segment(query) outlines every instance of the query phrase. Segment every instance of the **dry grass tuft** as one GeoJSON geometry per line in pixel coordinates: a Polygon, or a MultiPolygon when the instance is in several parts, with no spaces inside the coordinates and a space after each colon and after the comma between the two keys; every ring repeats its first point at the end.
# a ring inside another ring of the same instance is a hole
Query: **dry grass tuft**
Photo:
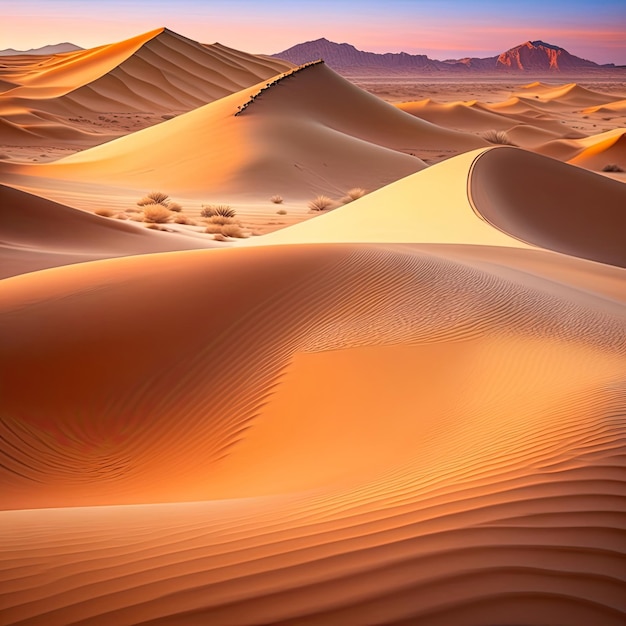
{"type": "Polygon", "coordinates": [[[279,210],[275,212],[279,215],[286,215],[287,213],[288,212],[284,209],[279,209],[279,210]]]}
{"type": "Polygon", "coordinates": [[[351,188],[341,200],[342,204],[346,204],[353,201],[358,199],[366,195],[367,191],[361,188],[351,188]]]}
{"type": "Polygon", "coordinates": [[[507,132],[502,130],[488,130],[482,133],[482,137],[490,143],[500,145],[517,146],[509,137],[507,132]]]}
{"type": "Polygon", "coordinates": [[[195,221],[184,215],[179,215],[174,216],[174,222],[178,224],[185,225],[192,225],[194,226],[198,224],[195,221]]]}
{"type": "Polygon", "coordinates": [[[206,224],[216,224],[221,225],[237,223],[236,222],[233,217],[231,217],[221,215],[214,215],[206,219],[206,224]]]}
{"type": "Polygon", "coordinates": [[[183,208],[180,204],[176,202],[171,201],[166,205],[169,210],[173,212],[181,212],[183,208]]]}
{"type": "Polygon", "coordinates": [[[233,218],[236,214],[236,212],[233,208],[228,205],[203,205],[201,212],[202,217],[210,218],[216,216],[220,216],[233,218]]]}
{"type": "Polygon", "coordinates": [[[271,202],[275,204],[282,204],[283,202],[283,197],[279,195],[273,195],[270,199],[271,202]]]}
{"type": "Polygon", "coordinates": [[[228,238],[222,234],[221,233],[216,233],[213,238],[215,241],[226,242],[228,241],[228,238]]]}
{"type": "Polygon", "coordinates": [[[160,223],[167,223],[173,215],[167,208],[160,204],[148,204],[143,207],[143,215],[144,221],[155,224],[160,223]]]}
{"type": "Polygon", "coordinates": [[[210,234],[217,234],[222,232],[222,225],[218,224],[210,223],[208,223],[205,230],[205,233],[210,234]]]}
{"type": "Polygon", "coordinates": [[[114,215],[114,211],[111,210],[107,208],[100,208],[95,211],[95,214],[102,217],[111,217],[114,215]]]}
{"type": "Polygon", "coordinates": [[[335,207],[335,202],[330,198],[323,195],[319,195],[313,200],[308,203],[309,208],[314,211],[322,211],[331,208],[335,207]]]}
{"type": "Polygon", "coordinates": [[[162,192],[151,192],[137,202],[137,206],[144,206],[152,204],[160,204],[164,206],[168,205],[170,200],[168,195],[162,192]]]}
{"type": "Polygon", "coordinates": [[[238,224],[227,224],[222,227],[222,235],[233,238],[244,238],[247,236],[242,229],[238,224]]]}
{"type": "Polygon", "coordinates": [[[616,164],[606,164],[602,169],[603,172],[624,172],[624,169],[620,166],[616,164]]]}

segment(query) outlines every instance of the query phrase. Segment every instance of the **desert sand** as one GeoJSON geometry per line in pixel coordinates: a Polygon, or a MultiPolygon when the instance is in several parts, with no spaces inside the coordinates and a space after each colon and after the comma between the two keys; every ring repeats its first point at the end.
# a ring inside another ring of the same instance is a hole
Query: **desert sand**
{"type": "Polygon", "coordinates": [[[4,625],[154,625],[363,624],[620,626],[626,618],[625,548],[626,276],[625,93],[610,85],[546,84],[434,85],[403,83],[404,103],[381,81],[365,90],[321,63],[302,67],[214,44],[204,45],[160,28],[122,43],[35,59],[19,55],[0,59],[0,139],[0,622],[4,625]],[[307,204],[320,194],[333,203],[319,211],[307,204]],[[141,200],[159,190],[172,199],[141,200]],[[226,204],[234,216],[215,215],[226,204]]]}

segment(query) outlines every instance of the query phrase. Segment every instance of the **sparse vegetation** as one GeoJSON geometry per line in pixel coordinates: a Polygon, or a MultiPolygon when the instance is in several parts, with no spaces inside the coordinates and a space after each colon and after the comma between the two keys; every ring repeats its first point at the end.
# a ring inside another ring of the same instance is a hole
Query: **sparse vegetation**
{"type": "Polygon", "coordinates": [[[270,199],[271,202],[275,204],[281,204],[283,203],[283,199],[282,196],[278,195],[273,195],[270,199]]]}
{"type": "Polygon", "coordinates": [[[240,225],[236,224],[227,224],[223,226],[221,232],[223,236],[234,238],[245,238],[246,236],[240,225]]]}
{"type": "Polygon", "coordinates": [[[206,222],[212,224],[223,225],[227,224],[236,223],[233,217],[226,216],[220,215],[214,215],[206,219],[206,222]]]}
{"type": "Polygon", "coordinates": [[[228,205],[203,205],[201,212],[201,216],[206,218],[210,218],[216,216],[220,216],[233,218],[236,214],[236,212],[233,208],[228,205]]]}
{"type": "Polygon", "coordinates": [[[144,206],[152,204],[159,204],[163,206],[168,206],[170,200],[168,195],[162,192],[151,192],[137,202],[137,206],[144,206]]]}
{"type": "Polygon", "coordinates": [[[346,204],[362,197],[367,193],[365,189],[359,188],[351,188],[341,200],[342,204],[346,204]]]}
{"type": "Polygon", "coordinates": [[[287,213],[288,212],[284,209],[279,209],[276,213],[279,215],[286,215],[287,213]]]}
{"type": "Polygon", "coordinates": [[[499,145],[518,146],[510,138],[507,132],[502,130],[488,130],[483,133],[482,137],[490,143],[499,145]]]}
{"type": "Polygon", "coordinates": [[[157,203],[144,205],[143,210],[143,215],[144,221],[155,224],[168,222],[172,216],[172,214],[167,207],[157,203]]]}
{"type": "Polygon", "coordinates": [[[107,208],[100,208],[95,211],[95,214],[102,217],[111,217],[115,214],[114,213],[113,211],[107,208]]]}
{"type": "Polygon", "coordinates": [[[313,200],[308,203],[309,208],[314,211],[322,211],[334,207],[335,203],[332,199],[328,197],[323,195],[319,195],[313,200]]]}
{"type": "Polygon", "coordinates": [[[197,225],[197,223],[193,220],[186,216],[181,214],[179,214],[174,217],[174,222],[178,224],[185,225],[197,225]]]}
{"type": "Polygon", "coordinates": [[[173,212],[181,212],[183,207],[178,203],[176,202],[171,201],[166,205],[169,210],[173,212]]]}
{"type": "Polygon", "coordinates": [[[222,232],[222,225],[220,224],[208,223],[205,230],[205,233],[210,234],[217,234],[222,232]]]}
{"type": "Polygon", "coordinates": [[[620,166],[616,164],[606,164],[602,169],[603,172],[624,172],[625,170],[620,166]]]}

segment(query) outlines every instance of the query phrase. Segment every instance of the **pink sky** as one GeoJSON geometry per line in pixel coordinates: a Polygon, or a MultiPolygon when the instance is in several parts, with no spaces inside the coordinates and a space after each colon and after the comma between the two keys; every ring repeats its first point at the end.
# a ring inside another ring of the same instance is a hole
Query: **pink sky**
{"type": "Polygon", "coordinates": [[[351,43],[362,50],[421,53],[440,59],[467,56],[491,56],[530,39],[538,39],[564,47],[573,54],[601,63],[613,62],[626,65],[626,12],[621,1],[606,1],[600,5],[572,0],[529,0],[514,5],[488,0],[469,2],[458,0],[388,0],[384,2],[336,0],[301,0],[297,3],[278,0],[259,2],[252,0],[179,0],[175,2],[137,0],[133,1],[111,0],[4,0],[3,5],[3,27],[0,33],[0,48],[26,49],[67,40],[86,48],[113,42],[162,26],[204,43],[219,41],[229,46],[251,52],[275,53],[304,41],[325,37],[334,41],[351,43]]]}

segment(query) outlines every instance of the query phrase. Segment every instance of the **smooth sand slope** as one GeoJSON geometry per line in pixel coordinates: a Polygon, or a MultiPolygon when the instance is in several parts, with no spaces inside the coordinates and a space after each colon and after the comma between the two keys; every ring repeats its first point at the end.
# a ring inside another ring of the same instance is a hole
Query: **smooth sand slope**
{"type": "Polygon", "coordinates": [[[469,193],[473,206],[482,217],[502,230],[522,240],[544,248],[626,268],[626,186],[596,174],[575,168],[551,159],[512,148],[500,148],[483,153],[475,162],[469,181],[469,193]]]}
{"type": "Polygon", "coordinates": [[[624,616],[623,478],[625,387],[624,304],[608,294],[623,285],[624,270],[540,251],[480,247],[358,244],[273,247],[173,253],[87,263],[11,278],[0,283],[3,383],[1,473],[5,509],[1,515],[0,606],[6,624],[383,624],[621,624],[624,616]],[[567,274],[603,279],[605,295],[567,282],[567,274]],[[131,507],[26,509],[186,500],[205,502],[131,507]]]}
{"type": "Polygon", "coordinates": [[[185,250],[211,247],[212,243],[205,237],[192,238],[171,233],[160,233],[135,224],[108,219],[68,207],[0,184],[0,278],[53,267],[105,258],[178,250],[185,250]]]}
{"type": "Polygon", "coordinates": [[[377,242],[462,243],[522,248],[535,246],[626,268],[626,247],[623,242],[626,225],[626,186],[598,175],[516,148],[500,147],[469,152],[424,170],[325,215],[245,242],[240,245],[263,245],[336,242],[377,242]]]}
{"type": "Polygon", "coordinates": [[[33,165],[5,165],[6,177],[18,176],[24,185],[24,177],[32,177],[36,185],[45,188],[45,180],[100,184],[136,189],[139,198],[148,189],[167,189],[168,193],[196,197],[201,200],[266,199],[273,193],[307,201],[319,193],[339,195],[356,186],[374,189],[424,168],[424,162],[409,154],[420,149],[448,149],[456,153],[488,144],[478,137],[441,128],[402,112],[348,82],[321,63],[304,68],[265,89],[239,116],[234,114],[265,86],[264,82],[158,125],[49,164],[33,165]]]}
{"type": "Polygon", "coordinates": [[[36,140],[41,145],[57,142],[66,134],[65,139],[93,145],[155,123],[154,115],[186,112],[259,82],[293,67],[290,63],[236,51],[221,45],[204,46],[166,29],[161,28],[125,41],[89,50],[54,56],[29,68],[20,67],[22,74],[10,74],[11,80],[21,83],[0,95],[0,116],[6,124],[14,125],[11,142],[32,143],[36,140]]]}

